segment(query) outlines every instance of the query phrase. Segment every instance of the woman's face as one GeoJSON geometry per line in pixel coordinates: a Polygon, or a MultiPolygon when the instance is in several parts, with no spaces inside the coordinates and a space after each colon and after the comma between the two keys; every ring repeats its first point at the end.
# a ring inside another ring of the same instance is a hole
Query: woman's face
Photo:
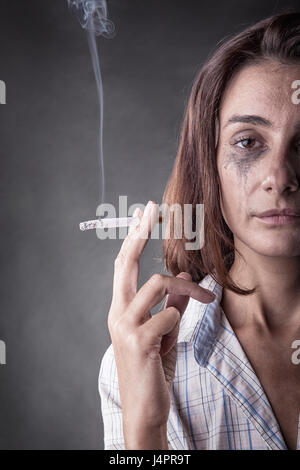
{"type": "Polygon", "coordinates": [[[221,183],[221,204],[223,215],[227,224],[233,233],[236,246],[245,245],[256,253],[269,256],[300,256],[300,216],[294,222],[283,225],[269,225],[255,215],[268,210],[289,208],[296,209],[300,215],[300,112],[299,93],[292,86],[293,82],[300,79],[300,65],[283,65],[265,62],[265,64],[249,66],[238,72],[228,85],[222,99],[219,116],[220,130],[217,157],[218,170],[221,183]]]}

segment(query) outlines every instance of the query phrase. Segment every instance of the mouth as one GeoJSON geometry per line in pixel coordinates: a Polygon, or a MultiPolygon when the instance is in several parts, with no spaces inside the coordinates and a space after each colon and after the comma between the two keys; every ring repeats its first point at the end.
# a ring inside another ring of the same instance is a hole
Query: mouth
{"type": "Polygon", "coordinates": [[[284,225],[296,223],[300,221],[300,211],[294,208],[290,208],[278,209],[275,208],[259,213],[253,215],[264,223],[270,225],[284,225]]]}
{"type": "Polygon", "coordinates": [[[277,214],[279,215],[259,216],[255,216],[264,223],[268,225],[285,225],[300,222],[300,216],[295,215],[291,215],[277,214]]]}

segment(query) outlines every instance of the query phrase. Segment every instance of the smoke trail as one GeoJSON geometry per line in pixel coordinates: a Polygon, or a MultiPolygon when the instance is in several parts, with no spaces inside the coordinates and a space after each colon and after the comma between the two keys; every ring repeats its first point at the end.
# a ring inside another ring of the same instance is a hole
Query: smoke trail
{"type": "Polygon", "coordinates": [[[99,163],[101,174],[101,185],[102,191],[99,195],[100,200],[99,204],[104,203],[105,187],[104,164],[103,151],[103,105],[104,101],[103,94],[103,88],[100,64],[96,40],[96,36],[101,35],[107,38],[110,38],[114,36],[115,28],[113,23],[107,18],[108,14],[106,0],[67,0],[69,8],[73,10],[77,17],[82,27],[87,30],[89,47],[95,76],[99,103],[99,163]]]}

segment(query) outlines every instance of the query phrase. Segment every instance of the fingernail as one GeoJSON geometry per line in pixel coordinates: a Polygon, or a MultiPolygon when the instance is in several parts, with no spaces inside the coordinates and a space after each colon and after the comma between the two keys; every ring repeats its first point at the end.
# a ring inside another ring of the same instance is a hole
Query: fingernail
{"type": "Polygon", "coordinates": [[[188,273],[186,272],[182,272],[180,273],[175,277],[179,277],[189,281],[192,280],[192,276],[188,273]]]}

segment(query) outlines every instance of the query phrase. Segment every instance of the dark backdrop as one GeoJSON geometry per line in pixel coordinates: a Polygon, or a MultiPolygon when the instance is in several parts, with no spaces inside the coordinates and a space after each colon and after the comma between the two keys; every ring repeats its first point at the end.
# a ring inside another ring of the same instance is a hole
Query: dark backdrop
{"type": "MultiPolygon", "coordinates": [[[[107,315],[111,300],[113,261],[121,246],[122,240],[99,240],[94,231],[80,233],[77,223],[95,217],[99,191],[99,176],[97,150],[98,110],[94,78],[85,33],[69,11],[65,0],[0,0],[0,77],[7,85],[7,105],[0,105],[1,207],[1,288],[0,338],[7,343],[7,365],[0,365],[0,448],[39,449],[103,449],[103,432],[97,382],[100,361],[110,342],[107,326],[107,315]]],[[[298,1],[253,0],[205,2],[198,0],[107,0],[110,16],[116,25],[117,35],[113,40],[98,39],[105,94],[104,147],[106,186],[105,201],[117,205],[119,195],[128,195],[128,204],[146,203],[150,199],[160,202],[175,157],[180,125],[192,81],[199,67],[223,37],[286,6],[297,7],[298,1]]],[[[140,284],[144,283],[152,273],[162,271],[163,267],[157,259],[161,254],[161,243],[151,239],[142,258],[140,284]]]]}

